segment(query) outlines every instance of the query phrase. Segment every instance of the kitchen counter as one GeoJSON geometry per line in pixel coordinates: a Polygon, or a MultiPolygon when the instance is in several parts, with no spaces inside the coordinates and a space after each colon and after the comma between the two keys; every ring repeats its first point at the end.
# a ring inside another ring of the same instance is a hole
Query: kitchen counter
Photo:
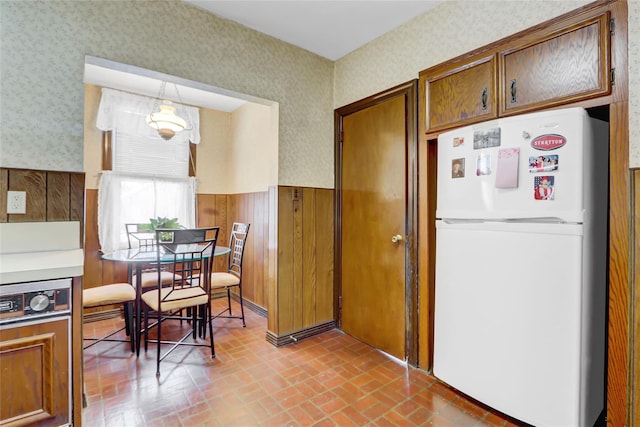
{"type": "Polygon", "coordinates": [[[70,250],[49,251],[6,254],[0,254],[0,285],[22,282],[81,276],[83,275],[83,266],[84,258],[82,249],[74,249],[70,250]]]}
{"type": "Polygon", "coordinates": [[[60,222],[0,223],[0,285],[22,282],[72,277],[78,277],[83,275],[84,253],[80,245],[80,224],[76,221],[62,221],[60,222]]]}

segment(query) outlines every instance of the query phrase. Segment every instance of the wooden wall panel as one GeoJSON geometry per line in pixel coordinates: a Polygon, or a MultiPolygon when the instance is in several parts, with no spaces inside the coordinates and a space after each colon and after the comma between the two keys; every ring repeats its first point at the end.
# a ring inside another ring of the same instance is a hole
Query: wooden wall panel
{"type": "Polygon", "coordinates": [[[85,190],[85,175],[83,174],[73,173],[75,174],[70,174],[70,200],[69,219],[73,221],[79,221],[84,225],[85,190]]]}
{"type": "Polygon", "coordinates": [[[0,172],[0,222],[33,222],[56,221],[79,221],[81,225],[81,245],[84,239],[82,233],[84,226],[84,173],[20,169],[2,168],[0,172]],[[27,191],[27,197],[26,214],[7,214],[6,209],[7,191],[27,191]]]}
{"type": "Polygon", "coordinates": [[[9,172],[9,182],[8,191],[26,191],[27,195],[26,200],[26,214],[8,214],[8,222],[25,222],[46,221],[47,217],[46,213],[47,205],[46,201],[47,197],[46,186],[47,182],[46,177],[46,171],[12,169],[9,172]]]}
{"type": "Polygon", "coordinates": [[[302,236],[304,236],[302,243],[301,264],[302,268],[301,281],[301,320],[303,327],[315,324],[316,295],[317,285],[316,279],[317,275],[316,250],[317,245],[316,238],[316,223],[315,219],[316,205],[316,191],[312,188],[303,188],[301,194],[302,214],[302,236]]]}
{"type": "Polygon", "coordinates": [[[276,303],[278,310],[278,314],[276,330],[272,331],[279,335],[287,332],[294,331],[294,319],[295,315],[294,298],[295,279],[294,270],[294,255],[295,251],[294,242],[294,211],[292,197],[293,191],[293,187],[279,187],[277,200],[278,208],[278,216],[277,220],[278,226],[277,248],[278,252],[277,279],[278,296],[276,303]]]}
{"type": "Polygon", "coordinates": [[[264,214],[268,211],[268,195],[266,192],[238,194],[231,196],[227,215],[228,221],[227,230],[231,229],[233,222],[241,222],[251,224],[245,248],[243,264],[243,297],[262,309],[266,312],[268,304],[266,296],[268,287],[265,274],[267,255],[265,251],[264,232],[268,224],[264,214]]]}
{"type": "Polygon", "coordinates": [[[100,256],[100,248],[98,236],[97,210],[98,200],[98,190],[94,189],[86,189],[86,204],[87,208],[86,213],[85,236],[86,234],[85,245],[84,276],[84,284],[85,288],[90,288],[103,284],[102,263],[100,256]]]}
{"type": "MultiPolygon", "coordinates": [[[[279,187],[277,191],[277,283],[268,290],[276,288],[277,295],[270,297],[277,308],[277,322],[268,321],[269,333],[276,337],[283,337],[299,331],[312,329],[317,326],[335,320],[334,305],[334,275],[333,265],[334,243],[334,227],[333,190],[296,187],[279,187]]],[[[270,306],[269,320],[272,315],[270,306]]]]}
{"type": "Polygon", "coordinates": [[[270,332],[277,336],[279,329],[278,324],[278,320],[280,316],[280,309],[278,303],[279,297],[278,280],[279,248],[278,244],[279,230],[279,202],[279,190],[277,186],[271,186],[268,191],[268,221],[267,234],[268,232],[267,243],[267,294],[268,308],[267,325],[268,333],[270,332]]]}
{"type": "MultiPolygon", "coordinates": [[[[252,193],[228,195],[214,195],[202,194],[198,195],[198,226],[205,226],[217,225],[221,227],[218,244],[227,246],[229,242],[229,232],[234,222],[243,222],[251,224],[243,261],[243,298],[267,312],[267,285],[266,281],[267,259],[265,237],[264,231],[267,227],[268,221],[266,214],[268,210],[268,195],[265,191],[257,193],[252,193]]],[[[214,270],[221,271],[226,268],[228,257],[220,257],[215,260],[214,270]]]]}
{"type": "Polygon", "coordinates": [[[253,238],[252,252],[253,254],[251,267],[253,272],[255,283],[263,283],[262,287],[257,289],[254,296],[256,304],[260,305],[266,308],[268,307],[268,285],[267,281],[268,273],[268,227],[269,223],[268,212],[269,208],[268,203],[268,192],[258,194],[254,207],[254,222],[251,227],[251,231],[253,238]]]}
{"type": "Polygon", "coordinates": [[[318,189],[315,191],[316,197],[314,231],[316,235],[316,254],[315,258],[316,264],[316,271],[315,314],[314,324],[332,321],[335,319],[334,306],[335,299],[334,292],[334,191],[329,189],[318,189]]]}
{"type": "MultiPolygon", "coordinates": [[[[220,226],[220,232],[218,238],[218,245],[227,246],[228,242],[227,227],[227,216],[226,218],[228,200],[228,196],[224,195],[197,194],[197,226],[201,227],[216,226],[220,226]]],[[[227,257],[217,257],[214,261],[214,271],[222,271],[226,268],[227,262],[227,257]]]]}
{"type": "Polygon", "coordinates": [[[7,205],[8,178],[8,169],[0,169],[0,222],[8,222],[7,205]]]}
{"type": "Polygon", "coordinates": [[[69,218],[70,196],[70,184],[69,175],[65,173],[55,172],[50,172],[46,174],[46,221],[63,221],[69,218]]]}
{"type": "Polygon", "coordinates": [[[636,169],[632,171],[632,236],[633,248],[631,293],[632,297],[630,349],[630,359],[631,363],[630,370],[631,374],[630,379],[630,401],[631,405],[630,422],[631,426],[640,426],[640,169],[636,169]]]}
{"type": "MultiPolygon", "coordinates": [[[[101,257],[100,246],[98,234],[98,190],[94,189],[86,189],[86,218],[85,231],[86,235],[85,244],[84,283],[84,288],[90,288],[111,283],[127,282],[127,268],[125,264],[108,261],[103,261],[101,257]]],[[[101,311],[110,309],[102,307],[89,310],[90,311],[101,311]]]]}

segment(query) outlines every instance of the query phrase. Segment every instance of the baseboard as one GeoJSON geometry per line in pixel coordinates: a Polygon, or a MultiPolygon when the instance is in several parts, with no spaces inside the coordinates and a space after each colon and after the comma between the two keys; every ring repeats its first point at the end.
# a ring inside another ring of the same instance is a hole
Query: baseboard
{"type": "MultiPolygon", "coordinates": [[[[83,323],[89,323],[113,318],[122,316],[122,310],[118,308],[106,310],[90,312],[83,315],[83,323]]],[[[249,309],[264,318],[267,318],[267,310],[244,298],[244,304],[245,308],[249,309]]],[[[236,295],[232,295],[232,298],[239,302],[239,297],[236,295]]],[[[220,297],[225,297],[226,299],[226,294],[220,294],[220,297]]],[[[214,299],[216,296],[214,294],[214,299]]]]}
{"type": "Polygon", "coordinates": [[[107,310],[99,311],[83,314],[83,323],[89,323],[109,319],[121,316],[122,310],[120,309],[111,309],[107,310]]]}
{"type": "Polygon", "coordinates": [[[307,338],[333,329],[337,326],[333,320],[328,322],[320,324],[281,336],[277,336],[271,332],[267,330],[266,340],[273,345],[277,347],[297,342],[299,340],[307,338]]]}
{"type": "MultiPolygon", "coordinates": [[[[264,318],[267,318],[268,313],[266,309],[250,301],[243,297],[243,303],[244,307],[249,309],[264,318]]],[[[212,294],[212,299],[222,298],[227,298],[226,292],[218,292],[212,294]]],[[[240,297],[236,294],[232,292],[231,297],[234,301],[239,303],[240,297]]]]}

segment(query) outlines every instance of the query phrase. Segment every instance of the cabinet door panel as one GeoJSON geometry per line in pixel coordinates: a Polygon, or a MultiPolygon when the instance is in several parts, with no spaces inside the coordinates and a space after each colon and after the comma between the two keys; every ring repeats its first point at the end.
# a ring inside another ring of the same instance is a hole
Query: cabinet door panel
{"type": "Polygon", "coordinates": [[[0,421],[0,425],[20,426],[35,425],[39,427],[51,427],[69,424],[70,418],[70,356],[69,351],[70,317],[55,317],[50,319],[34,322],[18,323],[0,328],[0,421]]]}
{"type": "Polygon", "coordinates": [[[610,90],[609,59],[609,21],[608,14],[603,14],[537,40],[529,44],[505,51],[500,53],[502,83],[501,88],[501,115],[509,114],[558,105],[608,94],[610,90]]]}
{"type": "Polygon", "coordinates": [[[440,72],[429,73],[425,79],[425,87],[427,103],[427,127],[429,131],[440,130],[452,127],[481,121],[497,117],[496,89],[497,71],[495,56],[475,58],[462,64],[455,64],[453,68],[447,68],[440,72]]]}

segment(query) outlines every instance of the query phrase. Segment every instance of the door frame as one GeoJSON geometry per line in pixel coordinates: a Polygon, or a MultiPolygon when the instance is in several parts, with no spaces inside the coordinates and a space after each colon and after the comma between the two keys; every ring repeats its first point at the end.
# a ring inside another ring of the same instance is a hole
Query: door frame
{"type": "Polygon", "coordinates": [[[405,201],[405,233],[406,237],[405,258],[405,292],[406,296],[405,313],[405,359],[410,366],[418,366],[418,255],[418,187],[418,80],[415,79],[334,110],[334,118],[335,196],[334,277],[334,309],[336,325],[341,329],[341,316],[340,297],[342,293],[342,155],[342,125],[344,117],[399,96],[405,96],[406,135],[405,140],[405,201]]]}

